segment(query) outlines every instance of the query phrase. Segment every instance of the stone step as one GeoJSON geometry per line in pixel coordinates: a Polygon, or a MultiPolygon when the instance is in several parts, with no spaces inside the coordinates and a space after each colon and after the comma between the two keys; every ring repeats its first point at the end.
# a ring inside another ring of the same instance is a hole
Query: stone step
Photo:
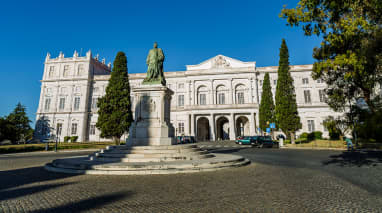
{"type": "Polygon", "coordinates": [[[189,148],[185,149],[136,149],[130,150],[132,149],[114,149],[104,150],[104,149],[99,152],[100,153],[120,154],[164,154],[169,153],[167,154],[178,153],[189,153],[202,151],[204,149],[198,148],[189,148]]]}
{"type": "Polygon", "coordinates": [[[148,158],[150,157],[140,158],[123,158],[105,157],[100,157],[92,158],[90,159],[95,161],[102,162],[160,162],[171,161],[190,160],[195,160],[214,157],[214,155],[210,154],[205,154],[203,155],[199,155],[181,156],[177,156],[169,157],[171,156],[159,157],[154,157],[148,158]]]}
{"type": "Polygon", "coordinates": [[[111,170],[89,169],[64,168],[54,166],[51,164],[47,164],[44,168],[49,171],[65,173],[82,174],[105,175],[137,175],[160,174],[170,174],[187,173],[191,173],[205,171],[215,171],[228,168],[244,166],[249,164],[251,162],[248,159],[230,164],[215,164],[214,166],[206,167],[179,168],[175,168],[169,169],[170,168],[162,169],[164,168],[158,169],[152,169],[148,170],[146,169],[136,170],[130,169],[132,170],[111,170]]]}
{"type": "Polygon", "coordinates": [[[181,153],[175,152],[177,153],[116,153],[110,152],[102,153],[95,153],[94,156],[96,157],[100,157],[119,158],[146,158],[144,157],[151,158],[171,157],[194,156],[208,154],[209,152],[204,150],[200,150],[198,151],[181,153]]]}
{"type": "Polygon", "coordinates": [[[161,146],[128,146],[124,145],[116,146],[107,146],[106,149],[107,150],[117,149],[122,150],[167,150],[182,149],[193,148],[197,148],[197,145],[195,144],[181,144],[177,145],[161,146]]]}

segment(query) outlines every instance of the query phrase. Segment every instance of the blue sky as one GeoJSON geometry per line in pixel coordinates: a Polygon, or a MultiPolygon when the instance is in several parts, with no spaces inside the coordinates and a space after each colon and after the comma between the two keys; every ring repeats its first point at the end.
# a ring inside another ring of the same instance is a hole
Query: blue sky
{"type": "Polygon", "coordinates": [[[295,7],[298,1],[294,0],[287,1],[283,0],[262,1],[250,0],[198,0],[186,1],[178,0],[112,1],[81,1],[77,0],[53,1],[3,1],[0,10],[0,72],[1,76],[0,93],[0,117],[9,114],[19,101],[26,106],[29,117],[34,121],[40,93],[40,82],[43,72],[43,64],[47,51],[55,58],[61,50],[67,56],[72,56],[75,49],[80,52],[82,47],[82,56],[90,48],[95,56],[98,52],[101,58],[105,57],[107,62],[112,61],[118,51],[123,51],[127,54],[129,73],[145,72],[146,68],[145,62],[146,54],[156,40],[166,55],[164,67],[166,71],[178,71],[185,70],[185,65],[196,64],[216,55],[221,54],[244,61],[256,61],[258,66],[269,66],[278,64],[278,52],[282,37],[286,39],[289,48],[291,64],[309,64],[315,62],[312,58],[312,49],[320,44],[318,38],[312,37],[305,37],[301,29],[288,27],[285,20],[279,18],[278,15],[285,4],[289,7],[295,7]]]}

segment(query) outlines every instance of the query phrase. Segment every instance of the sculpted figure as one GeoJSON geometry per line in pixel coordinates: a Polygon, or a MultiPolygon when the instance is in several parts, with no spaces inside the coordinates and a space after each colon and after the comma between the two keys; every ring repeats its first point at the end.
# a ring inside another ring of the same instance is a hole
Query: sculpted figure
{"type": "Polygon", "coordinates": [[[161,48],[158,48],[158,45],[156,41],[154,44],[154,48],[149,51],[146,61],[146,63],[148,67],[147,71],[147,75],[143,82],[143,84],[159,84],[166,85],[166,83],[163,72],[163,67],[164,57],[165,59],[163,52],[161,48]]]}

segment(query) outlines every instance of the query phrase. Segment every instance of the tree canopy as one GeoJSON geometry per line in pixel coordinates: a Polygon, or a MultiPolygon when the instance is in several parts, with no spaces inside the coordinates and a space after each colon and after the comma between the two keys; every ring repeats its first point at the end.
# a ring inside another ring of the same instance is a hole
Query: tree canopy
{"type": "Polygon", "coordinates": [[[121,136],[128,131],[131,124],[133,120],[132,116],[130,94],[130,88],[127,69],[127,58],[124,52],[118,52],[116,57],[114,61],[113,68],[109,82],[106,88],[106,93],[104,97],[99,98],[97,105],[99,108],[98,112],[99,116],[96,124],[97,128],[101,130],[101,137],[113,137],[114,141],[118,144],[121,136]]]}
{"type": "Polygon", "coordinates": [[[328,104],[336,111],[345,111],[348,101],[356,102],[356,100],[360,98],[364,99],[371,111],[374,112],[379,104],[380,96],[375,92],[377,85],[382,83],[382,0],[300,0],[296,8],[290,9],[284,8],[279,16],[285,18],[290,26],[301,26],[307,36],[313,35],[322,36],[322,41],[319,47],[314,49],[313,56],[316,60],[314,64],[312,76],[315,79],[321,79],[325,81],[327,85],[328,104]]]}
{"type": "Polygon", "coordinates": [[[294,82],[290,72],[289,61],[289,53],[288,48],[284,39],[283,38],[282,42],[279,55],[278,80],[276,90],[275,100],[276,104],[275,111],[276,119],[276,123],[277,127],[281,129],[286,135],[291,136],[292,143],[294,143],[294,133],[301,128],[300,118],[298,114],[296,99],[295,91],[293,82],[294,82]]]}
{"type": "Polygon", "coordinates": [[[265,73],[262,89],[261,101],[259,109],[259,122],[260,128],[264,131],[269,127],[269,123],[273,123],[275,121],[275,117],[274,112],[275,108],[273,99],[273,95],[271,89],[269,73],[265,73]]]}
{"type": "Polygon", "coordinates": [[[26,108],[20,103],[18,103],[13,111],[5,118],[1,118],[0,121],[0,140],[7,139],[11,140],[13,143],[22,141],[23,143],[27,140],[32,138],[33,134],[33,130],[30,125],[30,121],[31,122],[26,113],[26,108]]]}

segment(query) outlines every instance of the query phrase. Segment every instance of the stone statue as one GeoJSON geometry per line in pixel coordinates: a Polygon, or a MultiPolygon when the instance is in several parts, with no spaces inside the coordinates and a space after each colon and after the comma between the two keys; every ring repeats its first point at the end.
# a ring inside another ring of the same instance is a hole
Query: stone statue
{"type": "Polygon", "coordinates": [[[147,74],[146,78],[143,80],[143,84],[161,84],[165,86],[167,84],[166,83],[163,72],[163,67],[164,57],[165,59],[163,52],[161,48],[158,48],[158,45],[156,41],[154,44],[154,48],[149,51],[146,61],[147,66],[148,64],[147,74]]]}

